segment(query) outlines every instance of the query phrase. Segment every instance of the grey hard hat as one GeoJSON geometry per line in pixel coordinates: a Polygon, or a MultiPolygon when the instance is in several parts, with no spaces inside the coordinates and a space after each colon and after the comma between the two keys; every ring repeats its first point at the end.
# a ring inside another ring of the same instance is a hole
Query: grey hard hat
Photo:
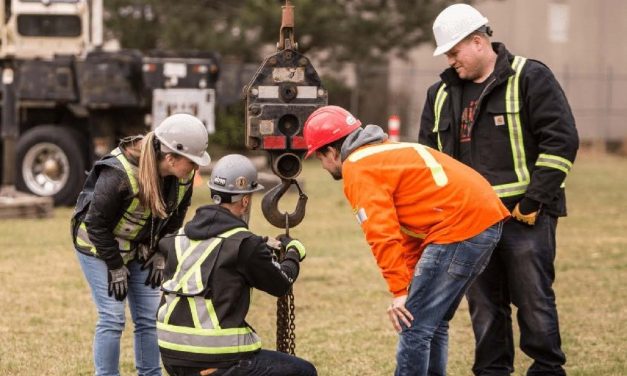
{"type": "Polygon", "coordinates": [[[197,118],[189,114],[182,113],[178,113],[170,116],[163,120],[155,130],[155,135],[161,144],[161,151],[167,153],[174,153],[185,157],[200,166],[207,166],[210,162],[210,157],[206,150],[208,146],[208,133],[204,124],[197,118]]]}
{"type": "Polygon", "coordinates": [[[248,158],[239,154],[231,154],[223,157],[218,161],[212,170],[211,176],[208,185],[211,190],[232,195],[246,194],[262,190],[264,187],[256,181],[258,177],[256,168],[248,158]]]}

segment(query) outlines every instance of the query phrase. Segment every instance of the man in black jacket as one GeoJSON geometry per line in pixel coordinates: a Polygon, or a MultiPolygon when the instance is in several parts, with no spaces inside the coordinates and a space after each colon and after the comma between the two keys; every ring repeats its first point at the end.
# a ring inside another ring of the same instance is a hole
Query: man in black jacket
{"type": "Polygon", "coordinates": [[[299,274],[299,263],[305,258],[305,248],[298,240],[283,236],[274,247],[284,246],[286,257],[280,263],[274,258],[267,239],[251,233],[248,229],[252,193],[264,188],[257,181],[257,172],[251,161],[242,155],[232,154],[222,158],[213,169],[209,185],[215,205],[201,206],[193,218],[175,235],[162,239],[158,247],[168,255],[165,273],[165,281],[162,286],[163,296],[157,317],[159,345],[164,366],[170,375],[246,375],[251,374],[316,376],[316,370],[308,361],[286,354],[261,349],[261,340],[246,321],[253,287],[278,297],[287,294],[299,274]]]}
{"type": "Polygon", "coordinates": [[[572,166],[578,146],[578,137],[573,116],[563,91],[550,70],[541,62],[510,54],[502,43],[490,43],[491,30],[487,19],[471,6],[464,4],[454,4],[440,13],[433,26],[437,47],[433,56],[445,54],[450,68],[441,73],[441,80],[429,88],[422,116],[419,137],[420,142],[443,151],[477,170],[487,179],[512,214],[512,219],[505,224],[502,237],[486,269],[467,292],[476,343],[474,370],[475,375],[509,375],[513,370],[514,354],[510,304],[517,306],[521,349],[534,360],[528,375],[564,375],[565,356],[562,351],[555,297],[552,285],[554,281],[555,233],[558,217],[566,215],[564,181],[572,166]]]}

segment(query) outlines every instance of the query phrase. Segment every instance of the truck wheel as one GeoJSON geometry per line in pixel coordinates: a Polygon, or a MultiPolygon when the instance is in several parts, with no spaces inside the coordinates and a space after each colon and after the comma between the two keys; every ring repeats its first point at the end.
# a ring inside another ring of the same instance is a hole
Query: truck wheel
{"type": "Polygon", "coordinates": [[[40,196],[52,196],[56,205],[73,205],[82,188],[85,177],[85,153],[82,148],[85,143],[77,132],[67,127],[45,125],[33,128],[19,138],[16,148],[16,186],[18,190],[31,193],[40,196]]]}

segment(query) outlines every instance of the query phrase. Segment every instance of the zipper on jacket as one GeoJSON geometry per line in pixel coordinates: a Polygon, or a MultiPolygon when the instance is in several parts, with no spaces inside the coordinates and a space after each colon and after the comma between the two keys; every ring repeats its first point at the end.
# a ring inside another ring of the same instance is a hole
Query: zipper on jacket
{"type": "Polygon", "coordinates": [[[477,109],[474,114],[474,116],[470,125],[470,133],[472,136],[472,131],[477,118],[480,111],[481,107],[482,100],[490,87],[496,80],[494,76],[486,85],[483,89],[477,101],[476,108],[477,109]]]}

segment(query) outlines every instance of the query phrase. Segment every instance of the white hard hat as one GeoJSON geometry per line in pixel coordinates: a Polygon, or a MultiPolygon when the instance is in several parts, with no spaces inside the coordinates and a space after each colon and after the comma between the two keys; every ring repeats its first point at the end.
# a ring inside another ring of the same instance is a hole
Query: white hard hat
{"type": "Polygon", "coordinates": [[[185,157],[200,166],[207,166],[210,162],[210,157],[206,150],[208,146],[208,133],[204,124],[197,118],[189,114],[182,113],[178,113],[170,116],[163,120],[155,130],[155,135],[161,144],[161,151],[168,153],[174,153],[185,157]]]}
{"type": "Polygon", "coordinates": [[[433,31],[437,46],[432,56],[442,55],[447,52],[463,39],[470,34],[488,23],[488,19],[481,14],[478,10],[471,6],[466,4],[454,4],[444,9],[436,18],[433,25],[433,31]]]}

